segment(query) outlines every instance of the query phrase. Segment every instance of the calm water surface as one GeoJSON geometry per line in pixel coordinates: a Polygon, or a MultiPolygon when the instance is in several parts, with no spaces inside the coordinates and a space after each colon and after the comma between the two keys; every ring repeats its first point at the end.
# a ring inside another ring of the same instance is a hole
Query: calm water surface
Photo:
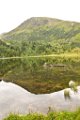
{"type": "Polygon", "coordinates": [[[52,92],[60,90],[64,88],[68,87],[68,82],[71,80],[76,81],[79,85],[80,83],[80,60],[77,58],[74,59],[70,58],[67,59],[63,58],[51,58],[47,57],[49,58],[35,58],[17,59],[12,59],[0,60],[0,79],[4,79],[3,80],[12,82],[17,84],[21,86],[27,90],[33,93],[39,94],[46,93],[52,93],[52,92]]]}

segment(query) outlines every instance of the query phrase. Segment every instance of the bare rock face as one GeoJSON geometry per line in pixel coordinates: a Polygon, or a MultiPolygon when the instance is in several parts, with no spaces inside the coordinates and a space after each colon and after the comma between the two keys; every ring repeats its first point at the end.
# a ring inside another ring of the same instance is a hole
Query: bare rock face
{"type": "Polygon", "coordinates": [[[26,114],[32,112],[44,113],[44,114],[48,112],[50,107],[51,107],[52,110],[74,110],[78,107],[80,107],[80,87],[78,87],[78,91],[79,92],[75,93],[70,89],[69,88],[70,92],[70,99],[66,99],[66,101],[64,95],[64,90],[57,92],[52,93],[50,94],[46,94],[36,95],[29,92],[17,85],[9,82],[8,83],[3,81],[1,81],[0,84],[0,120],[2,119],[11,113],[26,114]]]}

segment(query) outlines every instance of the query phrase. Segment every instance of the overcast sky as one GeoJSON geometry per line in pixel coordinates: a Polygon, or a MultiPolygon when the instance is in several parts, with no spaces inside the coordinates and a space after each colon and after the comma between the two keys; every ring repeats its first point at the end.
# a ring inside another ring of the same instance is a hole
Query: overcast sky
{"type": "Polygon", "coordinates": [[[61,19],[66,20],[76,21],[80,22],[80,0],[0,0],[0,33],[8,32],[9,31],[13,29],[19,25],[21,23],[27,19],[31,17],[49,17],[61,19]]]}

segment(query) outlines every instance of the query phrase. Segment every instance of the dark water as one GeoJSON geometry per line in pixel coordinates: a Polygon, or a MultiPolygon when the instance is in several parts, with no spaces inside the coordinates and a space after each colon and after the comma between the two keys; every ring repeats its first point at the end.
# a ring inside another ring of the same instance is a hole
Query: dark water
{"type": "Polygon", "coordinates": [[[67,58],[69,59],[61,58],[29,58],[25,59],[16,59],[0,60],[0,79],[4,79],[3,80],[12,82],[17,84],[21,86],[29,91],[33,93],[39,94],[44,93],[49,93],[60,90],[64,88],[68,87],[68,82],[71,80],[78,82],[79,85],[80,83],[80,60],[77,58],[73,59],[67,58]]]}

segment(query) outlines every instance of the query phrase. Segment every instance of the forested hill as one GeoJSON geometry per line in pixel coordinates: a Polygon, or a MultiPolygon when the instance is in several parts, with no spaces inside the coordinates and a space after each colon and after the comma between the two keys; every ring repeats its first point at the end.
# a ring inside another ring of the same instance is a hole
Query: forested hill
{"type": "Polygon", "coordinates": [[[3,51],[0,53],[0,57],[7,56],[15,56],[30,55],[34,55],[51,54],[56,53],[58,54],[67,52],[76,53],[80,52],[80,23],[65,21],[60,20],[56,19],[49,18],[43,17],[34,17],[25,21],[19,26],[15,29],[5,34],[1,35],[0,46],[0,51],[3,51]]]}

